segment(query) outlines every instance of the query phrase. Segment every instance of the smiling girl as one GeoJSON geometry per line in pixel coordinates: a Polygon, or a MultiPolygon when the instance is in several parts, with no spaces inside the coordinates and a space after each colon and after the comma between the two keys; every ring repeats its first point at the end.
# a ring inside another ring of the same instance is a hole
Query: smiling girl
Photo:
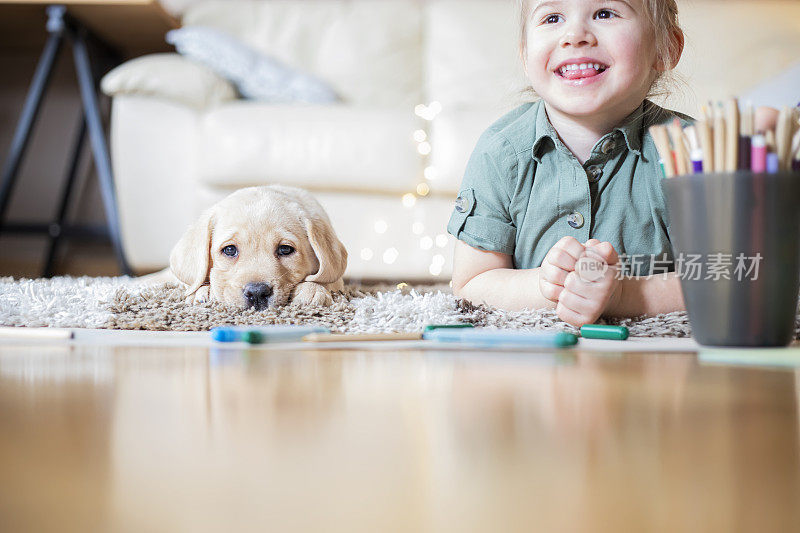
{"type": "Polygon", "coordinates": [[[676,0],[522,0],[521,54],[528,80],[540,100],[522,105],[498,120],[481,136],[470,159],[447,230],[457,238],[452,287],[456,296],[509,309],[554,308],[561,319],[576,326],[595,322],[600,315],[629,317],[684,309],[671,246],[657,153],[647,127],[673,120],[677,114],[659,107],[646,99],[660,78],[677,64],[683,48],[683,34],[678,24],[676,0]],[[627,258],[634,275],[620,276],[621,258],[627,258]],[[654,277],[649,274],[669,270],[669,274],[654,277]]]}

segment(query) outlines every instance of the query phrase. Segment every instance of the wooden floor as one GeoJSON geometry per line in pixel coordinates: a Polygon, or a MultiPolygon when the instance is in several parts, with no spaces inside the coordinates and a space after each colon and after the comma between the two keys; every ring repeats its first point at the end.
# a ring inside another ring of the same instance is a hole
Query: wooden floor
{"type": "Polygon", "coordinates": [[[749,368],[703,363],[695,353],[625,353],[610,351],[546,353],[441,352],[428,350],[342,351],[223,350],[204,346],[114,346],[102,343],[17,343],[0,346],[0,522],[2,531],[371,531],[564,531],[632,532],[739,531],[798,531],[800,516],[800,440],[798,436],[800,373],[794,369],[749,368]]]}

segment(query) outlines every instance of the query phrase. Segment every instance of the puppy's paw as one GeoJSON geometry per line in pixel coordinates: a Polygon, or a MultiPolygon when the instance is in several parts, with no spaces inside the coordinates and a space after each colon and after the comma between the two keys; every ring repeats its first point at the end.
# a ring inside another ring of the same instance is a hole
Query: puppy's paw
{"type": "Polygon", "coordinates": [[[185,300],[187,304],[195,304],[210,301],[210,285],[203,285],[196,291],[192,294],[188,295],[185,300]]]}
{"type": "Polygon", "coordinates": [[[333,302],[330,291],[320,284],[313,282],[302,282],[295,287],[292,298],[292,305],[303,306],[317,306],[315,305],[330,306],[333,302]]]}

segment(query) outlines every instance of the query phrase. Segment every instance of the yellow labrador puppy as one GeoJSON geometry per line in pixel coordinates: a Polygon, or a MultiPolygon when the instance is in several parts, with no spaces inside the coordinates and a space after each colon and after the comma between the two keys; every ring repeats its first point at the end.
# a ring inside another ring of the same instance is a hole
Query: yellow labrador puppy
{"type": "Polygon", "coordinates": [[[306,191],[291,187],[273,185],[240,189],[206,210],[194,224],[190,226],[171,252],[170,269],[177,278],[187,285],[186,294],[188,302],[215,300],[245,308],[253,307],[258,310],[287,304],[290,300],[295,304],[331,305],[331,292],[343,289],[342,277],[347,265],[347,251],[338,239],[322,206],[306,191]]]}

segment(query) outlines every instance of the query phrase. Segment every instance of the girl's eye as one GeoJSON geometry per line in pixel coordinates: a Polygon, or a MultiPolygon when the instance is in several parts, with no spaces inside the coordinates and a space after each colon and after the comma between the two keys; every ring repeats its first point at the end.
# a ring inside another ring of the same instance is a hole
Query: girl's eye
{"type": "Polygon", "coordinates": [[[287,256],[295,252],[295,250],[292,246],[288,245],[280,245],[277,249],[277,255],[282,256],[287,256]]]}
{"type": "Polygon", "coordinates": [[[224,255],[231,257],[236,257],[238,254],[238,250],[236,246],[234,245],[227,245],[221,250],[224,255]]]}
{"type": "Polygon", "coordinates": [[[562,19],[561,15],[554,14],[548,16],[544,19],[545,24],[553,24],[557,23],[562,19]]]}
{"type": "Polygon", "coordinates": [[[617,16],[615,13],[611,11],[606,9],[603,9],[598,11],[595,15],[596,20],[597,19],[609,19],[613,18],[617,16]]]}

